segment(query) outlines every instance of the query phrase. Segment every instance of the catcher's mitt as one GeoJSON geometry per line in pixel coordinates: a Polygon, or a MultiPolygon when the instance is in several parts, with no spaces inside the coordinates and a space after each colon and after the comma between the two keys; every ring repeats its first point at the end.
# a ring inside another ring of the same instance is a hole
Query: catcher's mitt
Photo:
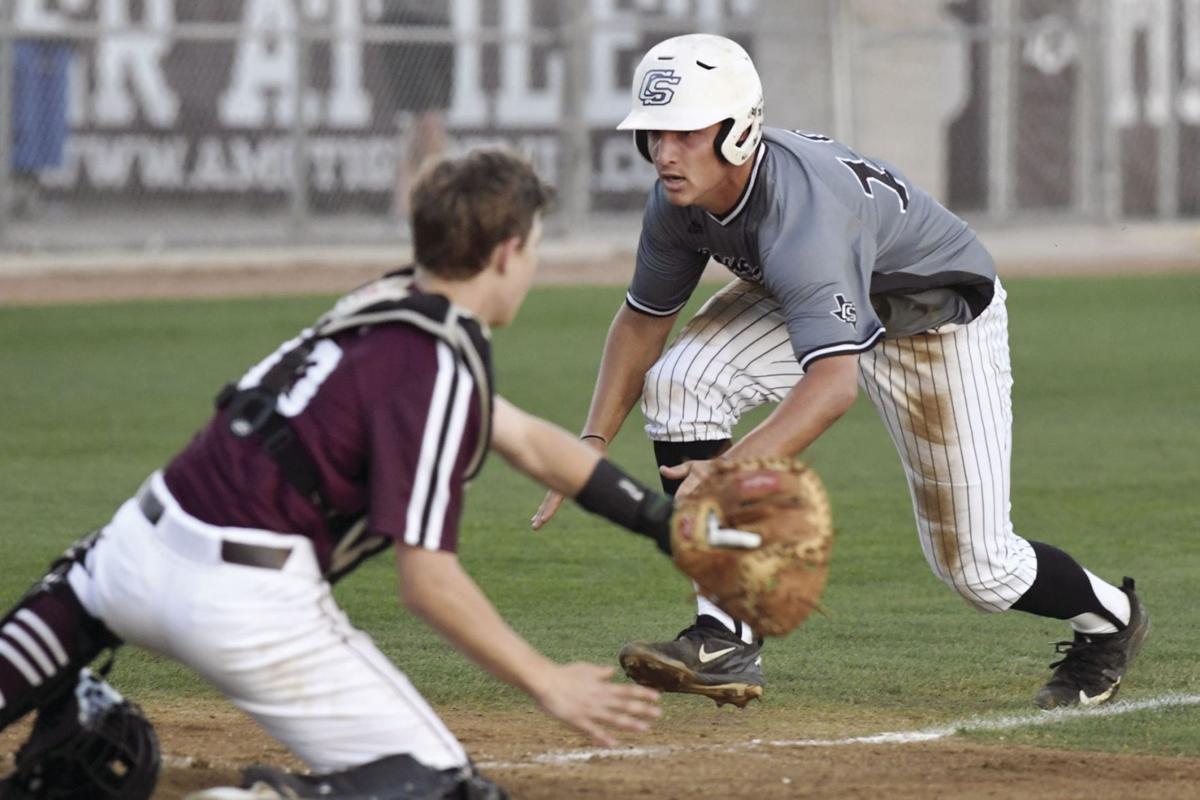
{"type": "Polygon", "coordinates": [[[786,459],[758,459],[742,461],[714,461],[712,471],[691,494],[678,500],[671,521],[672,554],[677,567],[696,581],[700,591],[732,616],[749,624],[760,635],[783,636],[801,623],[816,606],[828,574],[833,534],[831,508],[825,489],[816,473],[801,463],[786,459]],[[743,545],[722,546],[722,540],[739,530],[759,535],[762,542],[751,550],[743,545]]]}

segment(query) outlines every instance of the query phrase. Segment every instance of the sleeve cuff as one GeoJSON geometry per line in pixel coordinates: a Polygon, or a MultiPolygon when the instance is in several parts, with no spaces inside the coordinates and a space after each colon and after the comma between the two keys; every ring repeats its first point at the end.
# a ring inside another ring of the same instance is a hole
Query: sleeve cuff
{"type": "Polygon", "coordinates": [[[672,308],[664,309],[645,303],[634,298],[631,293],[627,292],[626,299],[626,304],[635,311],[645,314],[658,317],[664,317],[671,316],[678,313],[686,305],[686,301],[672,308]]]}
{"type": "Polygon", "coordinates": [[[885,333],[885,329],[881,326],[863,341],[859,342],[842,342],[828,345],[810,351],[799,358],[799,362],[801,369],[806,371],[811,364],[822,358],[853,353],[860,353],[872,349],[885,333]]]}

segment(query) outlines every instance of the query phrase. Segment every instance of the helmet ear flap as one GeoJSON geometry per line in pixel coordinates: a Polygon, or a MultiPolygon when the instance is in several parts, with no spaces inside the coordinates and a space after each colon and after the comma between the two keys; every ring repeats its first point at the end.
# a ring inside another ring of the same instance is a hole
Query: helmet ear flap
{"type": "Polygon", "coordinates": [[[714,139],[714,147],[717,158],[719,162],[728,164],[731,163],[723,152],[723,146],[734,124],[734,118],[727,118],[721,122],[721,125],[714,139]]]}
{"type": "Polygon", "coordinates": [[[646,161],[653,163],[653,159],[650,153],[648,143],[648,132],[645,130],[634,130],[634,138],[635,144],[638,151],[646,161]]]}

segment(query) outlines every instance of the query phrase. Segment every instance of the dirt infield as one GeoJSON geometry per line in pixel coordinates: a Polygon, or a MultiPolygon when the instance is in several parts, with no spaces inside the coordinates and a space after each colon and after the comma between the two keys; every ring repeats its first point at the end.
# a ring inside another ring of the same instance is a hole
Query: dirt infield
{"type": "MultiPolygon", "coordinates": [[[[1200,782],[1200,760],[975,744],[959,739],[901,744],[771,744],[801,736],[838,737],[870,723],[865,719],[807,720],[765,707],[719,710],[699,698],[688,698],[671,706],[654,734],[624,739],[625,753],[583,758],[587,743],[533,710],[485,713],[441,708],[442,714],[483,770],[522,800],[561,800],[565,798],[646,798],[680,800],[708,796],[770,800],[777,798],[981,798],[1086,797],[1090,800],[1126,800],[1131,797],[1194,798],[1200,782]]],[[[156,797],[174,800],[202,787],[236,784],[239,767],[254,763],[300,766],[245,716],[221,701],[149,705],[167,760],[156,797]]],[[[5,753],[14,750],[24,733],[25,725],[0,736],[5,753]]]]}

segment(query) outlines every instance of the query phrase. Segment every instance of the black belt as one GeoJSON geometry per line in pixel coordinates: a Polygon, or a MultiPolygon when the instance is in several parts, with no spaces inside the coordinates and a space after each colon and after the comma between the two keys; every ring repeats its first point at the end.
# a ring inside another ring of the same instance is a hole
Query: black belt
{"type": "MultiPolygon", "coordinates": [[[[282,570],[293,549],[289,547],[273,547],[226,540],[222,540],[220,554],[223,561],[233,564],[277,570],[282,570]]],[[[152,525],[157,525],[166,509],[148,486],[138,495],[138,505],[141,512],[152,525]]]]}

